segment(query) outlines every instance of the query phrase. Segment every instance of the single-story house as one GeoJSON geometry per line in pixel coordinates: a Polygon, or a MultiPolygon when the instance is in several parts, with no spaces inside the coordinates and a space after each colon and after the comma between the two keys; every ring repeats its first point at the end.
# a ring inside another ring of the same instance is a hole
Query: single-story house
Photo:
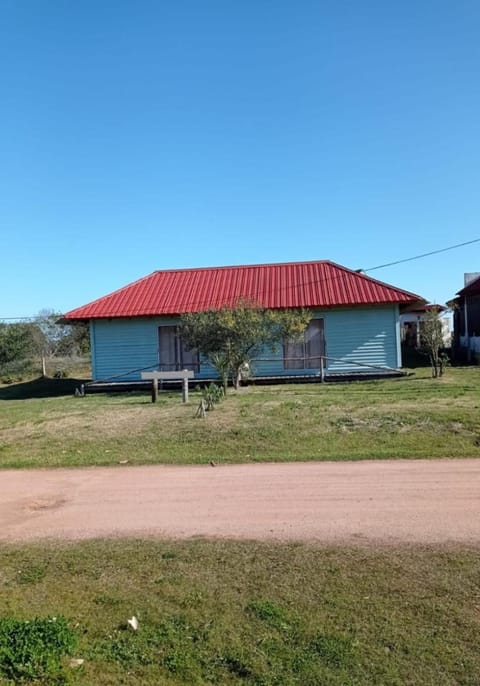
{"type": "Polygon", "coordinates": [[[457,356],[469,359],[480,356],[480,273],[464,273],[464,287],[457,293],[457,297],[448,303],[453,310],[454,336],[454,349],[457,356]]]}
{"type": "Polygon", "coordinates": [[[402,367],[399,313],[425,302],[421,297],[329,261],[303,262],[207,268],[178,269],[157,271],[112,293],[64,314],[66,322],[82,321],[90,323],[93,379],[97,381],[112,379],[119,381],[140,380],[142,370],[157,369],[162,371],[191,369],[198,380],[215,378],[215,370],[195,351],[187,350],[179,333],[180,318],[183,313],[233,306],[241,299],[254,301],[266,308],[309,308],[312,312],[312,319],[302,342],[286,342],[274,352],[269,350],[253,363],[252,375],[258,377],[314,376],[319,374],[321,357],[326,374],[370,372],[374,369],[396,369],[402,367]]]}

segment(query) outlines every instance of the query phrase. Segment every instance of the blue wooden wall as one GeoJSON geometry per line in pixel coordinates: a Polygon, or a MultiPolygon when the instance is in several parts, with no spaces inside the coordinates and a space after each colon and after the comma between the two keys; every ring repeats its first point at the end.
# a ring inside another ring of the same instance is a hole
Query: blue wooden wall
{"type": "MultiPolygon", "coordinates": [[[[362,367],[362,364],[396,368],[401,366],[398,305],[319,311],[314,311],[314,317],[323,318],[327,358],[326,372],[367,371],[368,367],[362,367]]],[[[162,325],[175,325],[179,319],[158,317],[152,318],[111,319],[92,320],[90,326],[92,349],[92,375],[96,381],[114,378],[120,380],[140,380],[140,369],[149,367],[154,368],[158,363],[158,327],[162,325]]],[[[317,370],[284,370],[282,359],[283,351],[280,345],[277,351],[265,350],[254,365],[253,373],[258,376],[270,376],[316,374],[317,370]]],[[[197,379],[212,378],[215,374],[214,369],[202,363],[197,379]]]]}

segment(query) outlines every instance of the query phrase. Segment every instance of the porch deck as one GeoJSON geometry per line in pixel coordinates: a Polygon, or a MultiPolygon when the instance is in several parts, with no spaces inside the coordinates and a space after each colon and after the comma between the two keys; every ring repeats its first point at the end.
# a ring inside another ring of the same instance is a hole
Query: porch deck
{"type": "MultiPolygon", "coordinates": [[[[370,370],[366,371],[325,373],[324,383],[339,382],[350,382],[364,380],[372,380],[392,378],[399,378],[411,374],[401,370],[392,370],[388,369],[383,371],[379,370],[370,370]]],[[[151,388],[151,381],[93,381],[85,384],[85,393],[91,393],[104,392],[102,393],[143,391],[149,392],[151,388]]],[[[321,383],[321,374],[317,374],[270,376],[257,376],[243,380],[242,385],[246,386],[258,384],[259,385],[297,383],[321,383]]],[[[189,381],[189,388],[202,387],[211,383],[218,383],[219,379],[214,377],[205,379],[193,379],[189,381]]],[[[175,389],[181,387],[181,381],[170,380],[162,382],[161,387],[165,389],[175,389]]]]}

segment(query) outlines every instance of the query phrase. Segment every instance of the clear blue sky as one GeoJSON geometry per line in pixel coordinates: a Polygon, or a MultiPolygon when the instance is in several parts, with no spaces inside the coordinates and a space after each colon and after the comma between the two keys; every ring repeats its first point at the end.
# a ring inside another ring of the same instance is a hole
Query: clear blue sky
{"type": "MultiPolygon", "coordinates": [[[[364,268],[480,237],[480,3],[476,0],[300,0],[202,0],[128,0],[3,0],[0,4],[0,228],[1,234],[0,317],[31,315],[46,307],[67,311],[158,269],[182,267],[318,259],[330,259],[351,268],[364,268]]],[[[462,287],[464,271],[480,271],[480,244],[372,273],[371,275],[441,303],[462,287]]]]}

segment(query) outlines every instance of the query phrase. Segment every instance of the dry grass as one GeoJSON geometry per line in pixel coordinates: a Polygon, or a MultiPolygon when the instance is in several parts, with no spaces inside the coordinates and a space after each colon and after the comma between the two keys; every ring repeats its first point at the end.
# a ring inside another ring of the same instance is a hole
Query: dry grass
{"type": "Polygon", "coordinates": [[[480,403],[477,390],[480,379],[480,368],[450,369],[442,380],[432,380],[424,375],[397,380],[343,384],[302,384],[278,386],[249,387],[233,393],[203,420],[194,417],[200,395],[192,392],[190,405],[182,405],[179,393],[163,393],[155,406],[147,394],[90,395],[85,398],[65,396],[0,400],[0,466],[42,466],[92,464],[111,464],[127,458],[132,463],[180,463],[216,461],[233,462],[268,460],[357,459],[396,457],[480,456],[480,403]]]}

